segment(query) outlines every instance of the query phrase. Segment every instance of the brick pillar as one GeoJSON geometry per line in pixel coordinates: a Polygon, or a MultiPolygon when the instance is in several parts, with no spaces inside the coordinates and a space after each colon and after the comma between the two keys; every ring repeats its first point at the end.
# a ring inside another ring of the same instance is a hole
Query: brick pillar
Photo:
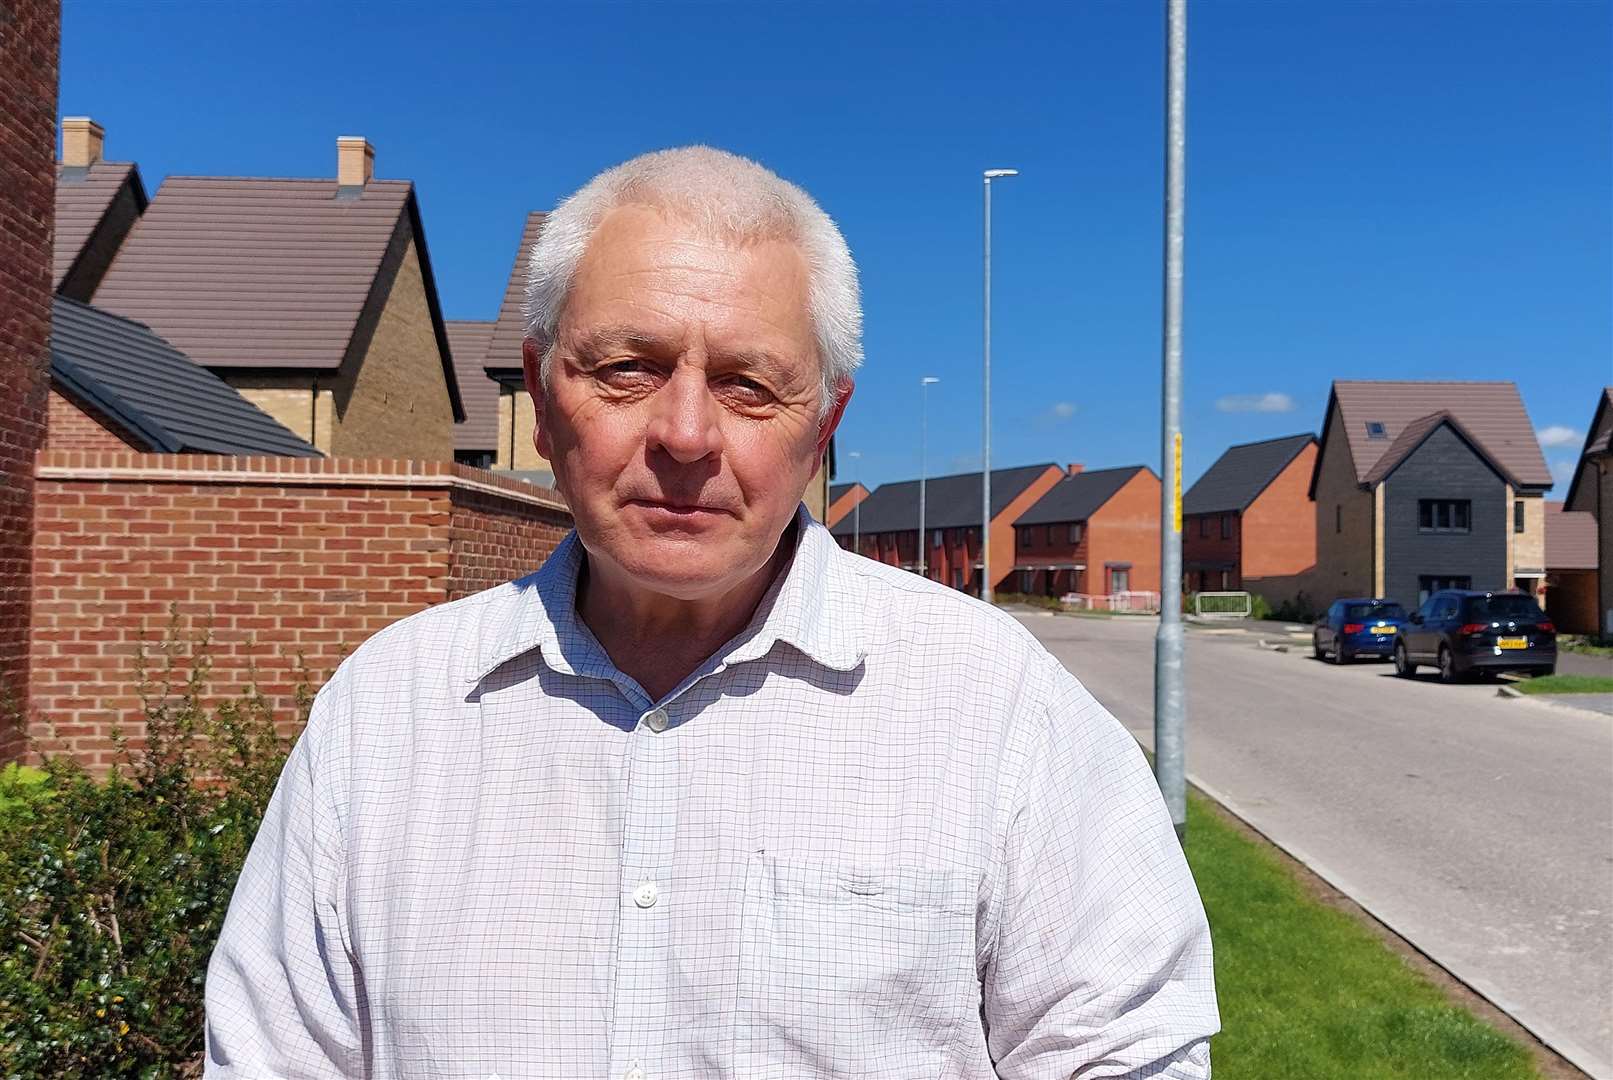
{"type": "MultiPolygon", "coordinates": [[[[25,702],[33,517],[33,466],[35,451],[44,443],[48,387],[48,355],[60,16],[60,0],[0,0],[0,694],[20,704],[25,702]]],[[[19,755],[23,733],[8,726],[0,732],[0,761],[19,755]]]]}

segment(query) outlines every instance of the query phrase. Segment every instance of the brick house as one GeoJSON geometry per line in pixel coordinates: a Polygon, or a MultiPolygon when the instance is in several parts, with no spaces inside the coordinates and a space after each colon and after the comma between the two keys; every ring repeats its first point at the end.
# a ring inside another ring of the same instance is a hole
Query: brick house
{"type": "Polygon", "coordinates": [[[53,301],[50,341],[51,385],[46,450],[132,450],[153,452],[320,457],[319,451],[269,416],[216,376],[190,360],[144,325],[59,295],[53,301]]]}
{"type": "Polygon", "coordinates": [[[1307,587],[1307,577],[1315,562],[1315,514],[1307,493],[1318,445],[1315,436],[1306,433],[1230,446],[1184,495],[1182,547],[1185,591],[1242,590],[1259,593],[1272,603],[1293,599],[1307,587]]]}
{"type": "Polygon", "coordinates": [[[131,229],[94,293],[94,305],[143,323],[326,455],[452,461],[455,424],[464,416],[413,183],[373,178],[374,151],[362,137],[338,138],[335,179],[269,179],[226,177],[168,177],[131,229]]]}
{"type": "Polygon", "coordinates": [[[1547,501],[1545,505],[1545,525],[1547,578],[1544,606],[1560,633],[1593,634],[1598,633],[1598,529],[1595,515],[1587,511],[1568,511],[1563,502],[1547,501]]]}
{"type": "MultiPolygon", "coordinates": [[[[982,479],[979,471],[925,479],[924,520],[928,550],[924,568],[927,577],[977,595],[980,590],[982,479]]],[[[914,480],[882,484],[857,506],[857,513],[841,518],[830,530],[842,547],[851,550],[855,527],[860,538],[861,555],[917,572],[920,568],[919,533],[919,482],[914,480]]],[[[1065,474],[1059,466],[1049,463],[992,471],[991,563],[997,589],[1013,575],[1013,522],[1065,474]]]]}
{"type": "Polygon", "coordinates": [[[1160,587],[1160,479],[1149,467],[1139,465],[1088,471],[1076,464],[1014,521],[1013,592],[1057,596],[1068,593],[1103,595],[1126,592],[1157,592],[1160,587]]]}
{"type": "Polygon", "coordinates": [[[1340,596],[1383,596],[1413,607],[1438,588],[1519,589],[1538,596],[1545,580],[1544,494],[1553,482],[1516,385],[1506,382],[1335,381],[1332,388],[1309,490],[1316,514],[1317,567],[1313,576],[1315,601],[1323,605],[1340,596]]]}
{"type": "MultiPolygon", "coordinates": [[[[27,701],[28,644],[32,604],[32,541],[35,521],[33,463],[46,432],[49,371],[48,344],[52,274],[53,191],[60,22],[60,0],[7,0],[0,26],[0,120],[0,216],[6,238],[0,245],[0,410],[0,705],[27,701]]],[[[15,755],[21,745],[22,733],[0,723],[0,761],[15,755]]]]}
{"type": "Polygon", "coordinates": [[[831,484],[828,494],[828,506],[823,518],[824,523],[831,528],[852,513],[859,504],[868,498],[870,493],[860,482],[831,484]]]}
{"type": "Polygon", "coordinates": [[[136,163],[104,161],[104,129],[89,117],[71,117],[62,119],[62,155],[56,170],[55,211],[56,229],[53,247],[53,288],[62,295],[88,303],[128,233],[150,203],[136,163]]]}
{"type": "Polygon", "coordinates": [[[1579,460],[1565,498],[1567,511],[1590,513],[1596,525],[1596,610],[1598,617],[1593,620],[1594,631],[1613,639],[1613,387],[1606,387],[1599,397],[1579,460]]]}

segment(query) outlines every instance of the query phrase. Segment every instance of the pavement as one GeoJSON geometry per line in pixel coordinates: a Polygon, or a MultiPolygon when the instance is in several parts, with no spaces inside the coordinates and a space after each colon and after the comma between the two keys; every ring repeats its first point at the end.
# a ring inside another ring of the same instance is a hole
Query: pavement
{"type": "MultiPolygon", "coordinates": [[[[1556,702],[1498,696],[1495,684],[1439,685],[1431,676],[1398,680],[1387,662],[1335,666],[1311,660],[1308,627],[1296,638],[1284,623],[1253,627],[1191,626],[1185,647],[1187,690],[1186,755],[1191,780],[1594,1077],[1613,1079],[1613,717],[1556,702]]],[[[1153,645],[1157,618],[1086,619],[1025,611],[1015,614],[1146,746],[1152,747],[1153,645]]]]}

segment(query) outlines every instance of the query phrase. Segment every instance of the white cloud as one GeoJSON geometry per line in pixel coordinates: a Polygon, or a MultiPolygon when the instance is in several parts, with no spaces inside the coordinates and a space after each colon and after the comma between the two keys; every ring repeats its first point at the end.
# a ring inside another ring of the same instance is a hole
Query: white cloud
{"type": "Polygon", "coordinates": [[[1578,446],[1583,438],[1583,434],[1570,427],[1562,425],[1552,425],[1537,430],[1536,434],[1540,444],[1544,447],[1578,446]]]}
{"type": "Polygon", "coordinates": [[[1058,401],[1037,413],[1032,418],[1032,427],[1039,429],[1046,429],[1062,425],[1072,419],[1079,411],[1079,406],[1072,402],[1066,401],[1058,401]]]}
{"type": "Polygon", "coordinates": [[[1230,413],[1253,412],[1266,413],[1285,413],[1294,411],[1295,403],[1289,394],[1277,392],[1269,392],[1261,394],[1239,394],[1223,396],[1217,400],[1216,407],[1218,411],[1230,413]]]}
{"type": "Polygon", "coordinates": [[[1561,497],[1565,495],[1578,462],[1571,459],[1559,459],[1550,463],[1550,469],[1554,482],[1554,495],[1561,497]]]}

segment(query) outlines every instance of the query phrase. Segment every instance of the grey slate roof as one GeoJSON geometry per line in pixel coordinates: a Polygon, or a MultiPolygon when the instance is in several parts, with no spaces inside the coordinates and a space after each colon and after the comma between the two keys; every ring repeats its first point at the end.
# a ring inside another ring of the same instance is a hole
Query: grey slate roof
{"type": "Polygon", "coordinates": [[[338,196],[337,180],[216,177],[168,177],[126,239],[92,299],[96,306],[146,323],[197,362],[210,368],[335,370],[346,355],[395,234],[406,224],[413,236],[456,421],[463,415],[413,184],[403,180],[371,180],[354,194],[338,196]]]}
{"type": "Polygon", "coordinates": [[[222,380],[180,352],[146,326],[59,295],[53,299],[50,347],[52,378],[68,396],[90,405],[141,437],[155,452],[318,457],[321,453],[250,402],[222,380]]]}
{"type": "Polygon", "coordinates": [[[520,369],[522,364],[522,342],[525,336],[524,307],[528,260],[533,246],[537,241],[547,216],[546,212],[534,211],[527,216],[515,255],[501,306],[489,343],[484,363],[489,371],[508,371],[520,369]]]}
{"type": "MultiPolygon", "coordinates": [[[[1437,412],[1448,412],[1523,487],[1549,488],[1554,483],[1515,383],[1508,381],[1337,381],[1333,383],[1325,424],[1333,423],[1334,403],[1338,406],[1358,482],[1366,485],[1369,473],[1408,424],[1437,412]],[[1383,423],[1385,438],[1369,438],[1367,423],[1383,423]]],[[[1319,454],[1311,486],[1322,465],[1319,454]]],[[[1328,432],[1324,425],[1323,446],[1328,432]]]]}
{"type": "MultiPolygon", "coordinates": [[[[925,485],[925,528],[979,527],[981,523],[981,472],[975,472],[928,478],[925,485]]],[[[863,534],[917,530],[919,514],[919,481],[912,480],[883,484],[859,504],[858,520],[863,534]]],[[[1059,469],[1054,463],[992,470],[992,513],[994,517],[1049,469],[1059,469]]],[[[848,515],[830,530],[833,535],[851,536],[854,528],[852,515],[848,515]]]]}
{"type": "Polygon", "coordinates": [[[831,504],[835,502],[859,485],[855,482],[849,483],[840,483],[830,485],[828,495],[829,501],[831,504]]]}
{"type": "Polygon", "coordinates": [[[54,203],[55,225],[53,260],[52,290],[59,288],[125,184],[132,183],[137,206],[142,210],[148,205],[148,199],[136,165],[128,162],[98,161],[86,167],[69,167],[58,164],[54,203]]]}
{"type": "Polygon", "coordinates": [[[500,386],[488,377],[483,362],[494,325],[493,321],[447,320],[445,325],[465,412],[465,420],[455,425],[455,449],[467,451],[494,451],[497,445],[500,386]]]}
{"type": "Polygon", "coordinates": [[[1309,432],[1229,447],[1183,496],[1183,514],[1215,513],[1245,510],[1305,448],[1317,440],[1309,432]]]}
{"type": "Polygon", "coordinates": [[[1152,473],[1146,466],[1135,465],[1099,470],[1086,470],[1063,478],[1017,519],[1016,525],[1050,524],[1085,521],[1136,475],[1145,471],[1152,473]]]}

